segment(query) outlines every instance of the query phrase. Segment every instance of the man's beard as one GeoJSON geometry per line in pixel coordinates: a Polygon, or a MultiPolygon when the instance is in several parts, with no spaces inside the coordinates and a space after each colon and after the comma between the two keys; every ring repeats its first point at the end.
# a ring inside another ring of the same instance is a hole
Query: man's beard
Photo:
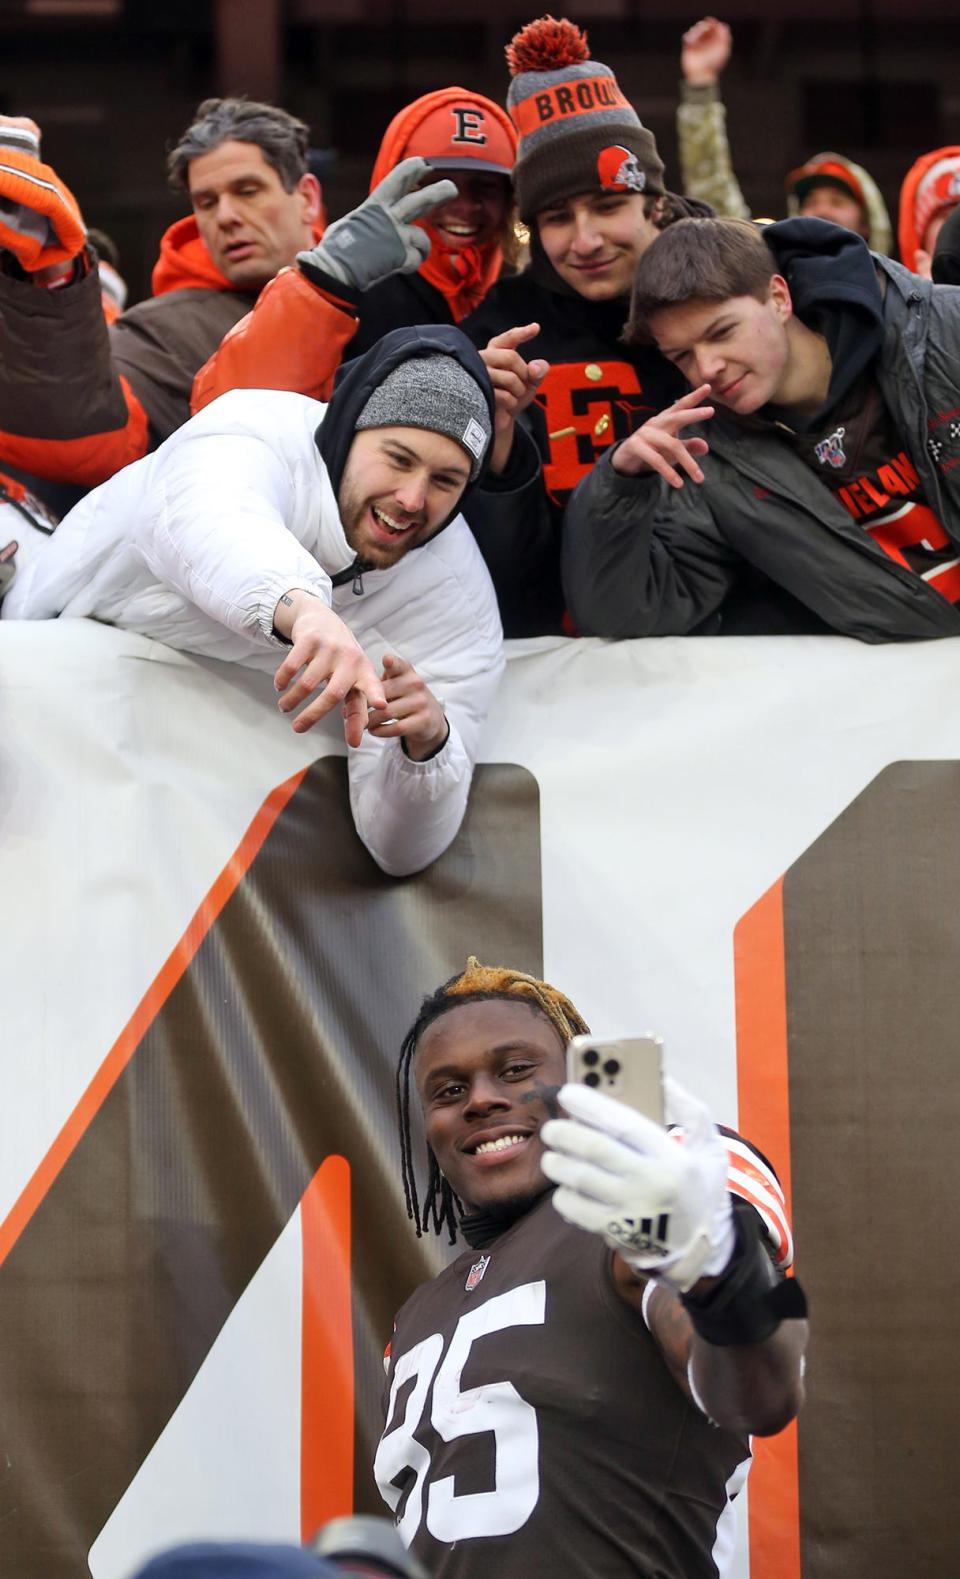
{"type": "Polygon", "coordinates": [[[398,537],[395,543],[390,542],[367,544],[366,554],[358,544],[362,540],[360,526],[367,516],[376,506],[374,501],[369,501],[361,507],[352,511],[349,522],[345,520],[343,506],[340,512],[345,538],[356,555],[356,567],[358,571],[373,571],[392,567],[414,547],[418,546],[420,539],[418,535],[427,523],[418,517],[411,523],[408,533],[398,537]],[[408,541],[409,536],[417,537],[415,542],[408,541]]]}

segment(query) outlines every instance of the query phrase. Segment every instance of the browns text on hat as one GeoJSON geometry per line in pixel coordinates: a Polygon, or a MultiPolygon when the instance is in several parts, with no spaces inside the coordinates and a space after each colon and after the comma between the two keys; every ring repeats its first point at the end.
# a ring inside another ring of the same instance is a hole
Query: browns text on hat
{"type": "Polygon", "coordinates": [[[652,133],[643,126],[609,66],[590,58],[586,33],[570,21],[546,16],[523,27],[505,50],[512,77],[506,105],[520,137],[514,177],[520,215],[528,222],[549,205],[595,190],[663,194],[663,168],[652,133]]]}

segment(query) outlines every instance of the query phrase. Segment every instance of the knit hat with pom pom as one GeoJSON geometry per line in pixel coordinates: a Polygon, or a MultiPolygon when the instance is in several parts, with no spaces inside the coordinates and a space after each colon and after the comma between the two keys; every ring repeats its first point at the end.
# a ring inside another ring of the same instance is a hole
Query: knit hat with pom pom
{"type": "Polygon", "coordinates": [[[542,209],[571,197],[594,191],[663,194],[663,168],[652,133],[644,128],[608,66],[590,58],[586,35],[576,24],[547,15],[521,29],[505,49],[512,78],[506,106],[520,137],[514,179],[520,217],[529,224],[542,209]]]}

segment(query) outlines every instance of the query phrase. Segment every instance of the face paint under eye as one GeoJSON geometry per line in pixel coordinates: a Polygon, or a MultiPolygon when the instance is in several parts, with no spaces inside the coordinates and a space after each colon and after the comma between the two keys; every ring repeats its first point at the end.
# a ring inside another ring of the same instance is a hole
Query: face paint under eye
{"type": "Polygon", "coordinates": [[[560,1085],[548,1084],[537,1078],[529,1089],[522,1094],[519,1099],[521,1103],[528,1104],[538,1101],[542,1102],[551,1118],[562,1117],[558,1097],[560,1085]]]}

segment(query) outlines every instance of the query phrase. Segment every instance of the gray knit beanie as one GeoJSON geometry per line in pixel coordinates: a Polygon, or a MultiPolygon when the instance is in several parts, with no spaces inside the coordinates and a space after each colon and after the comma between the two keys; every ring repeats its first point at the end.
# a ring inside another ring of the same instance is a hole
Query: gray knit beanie
{"type": "Polygon", "coordinates": [[[357,430],[388,426],[413,426],[443,434],[451,438],[467,452],[471,462],[470,481],[474,480],[479,472],[492,436],[491,417],[485,396],[479,384],[452,356],[442,353],[408,358],[392,370],[365,403],[355,424],[357,430]]]}
{"type": "Polygon", "coordinates": [[[663,167],[652,132],[643,126],[608,66],[590,58],[586,34],[569,20],[545,16],[518,31],[505,52],[513,79],[507,95],[507,108],[519,136],[514,182],[520,217],[529,225],[544,208],[578,195],[598,191],[663,195],[663,167]]]}

